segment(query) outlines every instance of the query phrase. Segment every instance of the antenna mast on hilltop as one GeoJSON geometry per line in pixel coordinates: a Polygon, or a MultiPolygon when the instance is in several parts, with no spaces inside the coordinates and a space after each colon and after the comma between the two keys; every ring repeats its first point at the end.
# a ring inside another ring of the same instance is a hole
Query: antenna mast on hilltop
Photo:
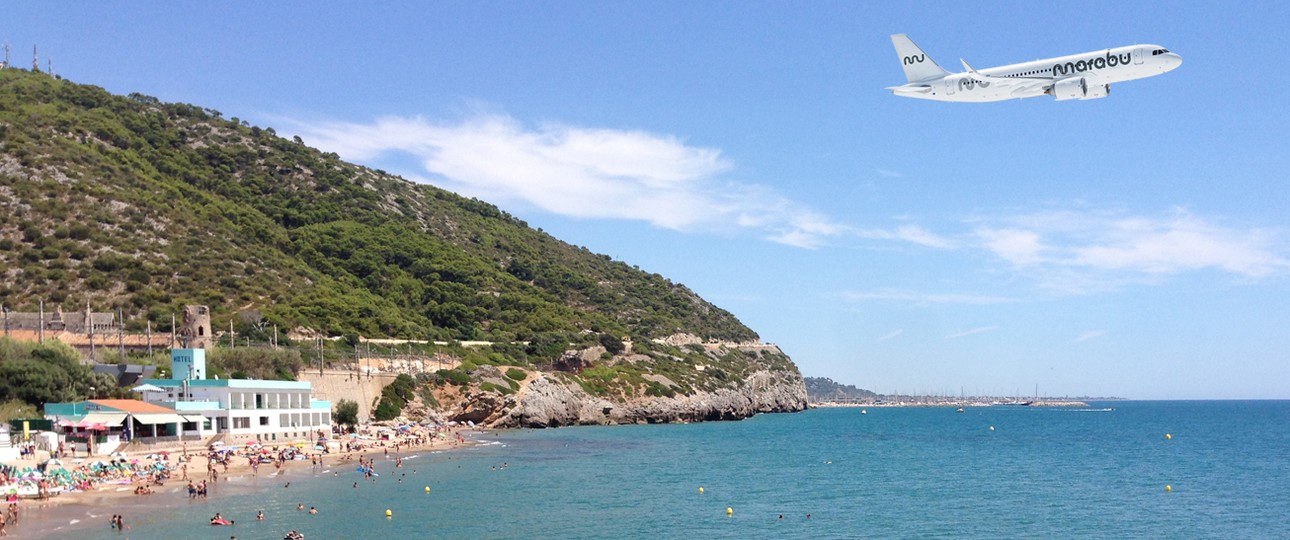
{"type": "Polygon", "coordinates": [[[5,41],[4,46],[5,54],[5,58],[3,68],[7,69],[11,66],[10,59],[10,46],[9,42],[5,41]]]}
{"type": "Polygon", "coordinates": [[[37,46],[33,44],[33,63],[32,72],[39,72],[38,55],[37,46]]]}

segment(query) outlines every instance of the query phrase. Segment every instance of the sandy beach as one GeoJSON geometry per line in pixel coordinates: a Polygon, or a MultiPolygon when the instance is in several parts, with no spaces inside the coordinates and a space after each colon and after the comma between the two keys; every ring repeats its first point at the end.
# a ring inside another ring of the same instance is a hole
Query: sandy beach
{"type": "MultiPolygon", "coordinates": [[[[185,448],[155,449],[114,458],[64,460],[68,469],[98,460],[118,459],[145,468],[160,460],[170,469],[170,477],[157,485],[145,477],[101,483],[88,490],[63,492],[45,499],[20,499],[17,503],[18,519],[9,519],[3,530],[6,536],[45,538],[56,538],[99,521],[104,529],[110,527],[109,520],[116,513],[124,516],[126,538],[131,528],[130,517],[187,501],[190,497],[189,486],[206,482],[206,499],[217,500],[235,484],[244,494],[250,485],[260,485],[264,490],[284,487],[280,482],[308,481],[313,475],[334,469],[360,467],[362,463],[375,464],[375,469],[388,471],[401,465],[401,458],[419,453],[456,449],[473,445],[479,432],[472,428],[427,433],[395,440],[366,439],[352,441],[362,447],[324,453],[316,450],[307,451],[307,459],[288,459],[253,464],[251,456],[275,456],[287,447],[270,445],[249,450],[245,447],[213,453],[204,448],[187,447],[187,457],[183,459],[185,448]],[[135,493],[139,489],[152,491],[146,494],[135,493]]],[[[40,459],[27,459],[5,463],[20,468],[35,467],[40,459]]],[[[234,520],[253,520],[256,516],[228,516],[234,520]]]]}

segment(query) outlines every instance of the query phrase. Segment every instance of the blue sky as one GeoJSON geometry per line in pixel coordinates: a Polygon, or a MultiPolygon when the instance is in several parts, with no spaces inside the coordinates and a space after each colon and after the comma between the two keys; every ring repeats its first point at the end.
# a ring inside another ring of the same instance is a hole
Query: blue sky
{"type": "Polygon", "coordinates": [[[33,43],[61,76],[122,94],[136,92],[213,108],[355,161],[486,200],[559,237],[688,285],[782,347],[807,374],[883,392],[994,394],[1112,395],[1136,398],[1290,398],[1290,191],[1285,187],[1288,72],[1278,63],[1290,53],[1281,25],[1290,15],[1285,3],[963,2],[500,2],[386,3],[224,2],[45,3],[6,2],[2,38],[13,45],[14,64],[29,66],[33,43]],[[896,98],[882,88],[905,82],[888,36],[904,32],[950,70],[963,58],[979,68],[1138,43],[1162,44],[1184,57],[1183,67],[1161,76],[1114,85],[1108,99],[1071,103],[1042,98],[987,104],[951,104],[896,98]]]}

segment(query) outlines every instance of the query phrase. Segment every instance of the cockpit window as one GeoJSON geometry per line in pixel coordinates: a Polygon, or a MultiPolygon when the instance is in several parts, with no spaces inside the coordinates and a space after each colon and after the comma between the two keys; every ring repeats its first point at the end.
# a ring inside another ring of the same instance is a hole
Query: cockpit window
{"type": "Polygon", "coordinates": [[[1167,49],[1166,49],[1156,49],[1158,50],[1153,50],[1152,54],[1153,56],[1170,53],[1167,49]]]}

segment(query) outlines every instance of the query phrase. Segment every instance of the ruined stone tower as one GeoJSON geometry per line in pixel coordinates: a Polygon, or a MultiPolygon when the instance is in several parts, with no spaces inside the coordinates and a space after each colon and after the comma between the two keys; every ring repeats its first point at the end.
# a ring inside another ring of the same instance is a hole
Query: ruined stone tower
{"type": "Polygon", "coordinates": [[[183,321],[176,336],[182,349],[205,349],[211,345],[211,321],[208,307],[203,305],[186,305],[183,311],[183,321]]]}

